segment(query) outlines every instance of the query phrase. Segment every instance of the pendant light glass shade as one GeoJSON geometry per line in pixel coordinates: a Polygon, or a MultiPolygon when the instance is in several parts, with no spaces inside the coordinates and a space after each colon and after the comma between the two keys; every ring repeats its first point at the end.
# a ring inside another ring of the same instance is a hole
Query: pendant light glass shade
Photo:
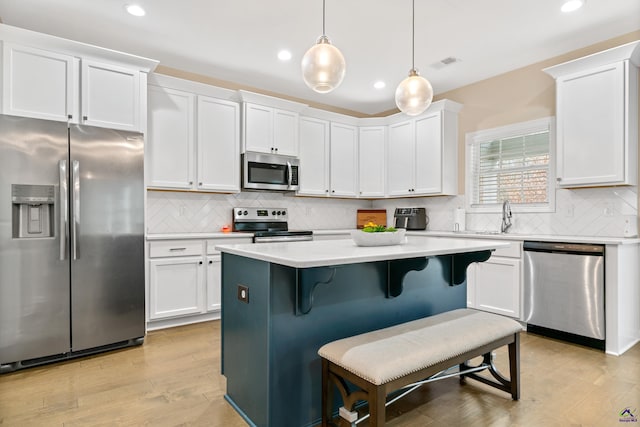
{"type": "Polygon", "coordinates": [[[316,44],[309,49],[302,58],[302,72],[304,82],[313,90],[320,93],[326,93],[330,92],[339,86],[343,80],[346,72],[346,65],[344,57],[338,48],[332,45],[329,39],[326,35],[321,35],[316,44]]]}
{"type": "Polygon", "coordinates": [[[320,93],[326,93],[330,92],[339,86],[343,81],[346,71],[346,65],[344,57],[338,48],[332,45],[325,33],[325,0],[323,0],[322,34],[318,39],[315,45],[310,48],[305,54],[302,59],[301,65],[303,78],[304,82],[313,90],[320,93]]]}
{"type": "Polygon", "coordinates": [[[433,98],[433,90],[429,81],[419,75],[418,71],[415,67],[415,0],[412,0],[412,67],[409,72],[409,76],[402,81],[397,87],[395,95],[395,101],[398,108],[404,113],[411,116],[418,115],[427,109],[431,103],[433,98]]]}
{"type": "Polygon", "coordinates": [[[408,76],[398,86],[395,93],[395,101],[398,108],[407,115],[414,116],[423,112],[428,108],[432,101],[433,97],[433,90],[430,82],[420,75],[416,69],[411,69],[408,76]]]}

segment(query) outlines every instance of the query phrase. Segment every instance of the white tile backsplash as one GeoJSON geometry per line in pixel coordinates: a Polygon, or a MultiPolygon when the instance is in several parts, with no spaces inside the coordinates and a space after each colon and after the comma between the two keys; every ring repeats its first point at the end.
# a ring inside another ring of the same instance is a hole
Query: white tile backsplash
{"type": "Polygon", "coordinates": [[[236,194],[228,194],[181,192],[147,191],[147,230],[148,234],[165,233],[196,233],[219,232],[222,226],[232,224],[232,211],[234,207],[275,207],[289,209],[289,229],[344,229],[356,227],[356,213],[358,209],[370,209],[372,204],[370,200],[360,200],[296,197],[286,193],[264,192],[244,192],[236,194]]]}
{"type": "MultiPolygon", "coordinates": [[[[637,207],[637,187],[606,187],[608,188],[556,189],[556,211],[552,213],[513,213],[511,232],[527,234],[592,236],[631,237],[638,234],[637,207]]],[[[430,230],[453,230],[453,213],[455,208],[465,207],[464,196],[445,196],[439,197],[378,200],[373,202],[373,208],[387,208],[388,217],[392,218],[395,207],[425,207],[428,213],[430,230]]],[[[501,213],[466,213],[466,229],[480,231],[496,231],[500,229],[501,221],[501,213]]]]}
{"type": "MultiPolygon", "coordinates": [[[[221,227],[232,223],[232,209],[239,206],[256,207],[283,207],[289,210],[289,229],[347,229],[356,227],[356,209],[386,209],[389,226],[393,220],[393,214],[396,207],[425,207],[428,213],[430,230],[453,230],[453,210],[458,207],[465,207],[464,196],[452,196],[373,200],[296,197],[287,193],[263,192],[244,192],[236,194],[148,191],[147,196],[147,233],[203,233],[220,231],[221,227]]],[[[556,195],[556,211],[552,213],[513,213],[511,232],[527,234],[626,237],[638,235],[637,187],[607,187],[609,188],[558,189],[556,195]]],[[[466,213],[466,230],[500,230],[501,214],[466,213]]]]}

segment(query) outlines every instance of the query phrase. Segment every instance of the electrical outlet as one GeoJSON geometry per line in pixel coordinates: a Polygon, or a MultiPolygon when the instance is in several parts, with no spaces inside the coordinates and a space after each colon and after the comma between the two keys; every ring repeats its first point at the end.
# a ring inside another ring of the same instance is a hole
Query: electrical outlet
{"type": "Polygon", "coordinates": [[[249,288],[246,286],[242,285],[238,285],[237,292],[237,297],[239,301],[249,304],[249,288]]]}
{"type": "Polygon", "coordinates": [[[615,216],[614,215],[614,207],[613,203],[604,203],[603,211],[603,215],[609,217],[615,216]]]}
{"type": "Polygon", "coordinates": [[[565,217],[570,218],[574,217],[574,206],[575,205],[571,204],[567,206],[564,211],[565,213],[565,217]]]}

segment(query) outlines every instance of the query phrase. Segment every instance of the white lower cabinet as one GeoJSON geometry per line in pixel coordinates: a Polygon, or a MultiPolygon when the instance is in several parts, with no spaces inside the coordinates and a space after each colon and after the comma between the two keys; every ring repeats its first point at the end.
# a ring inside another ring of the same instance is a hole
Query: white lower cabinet
{"type": "Polygon", "coordinates": [[[150,293],[149,316],[150,320],[201,313],[204,311],[203,287],[204,281],[202,257],[177,257],[164,259],[154,259],[149,262],[150,272],[150,293]]]}
{"type": "Polygon", "coordinates": [[[522,242],[512,242],[509,248],[496,250],[488,260],[484,262],[471,264],[467,271],[467,307],[503,315],[519,319],[521,315],[522,264],[521,257],[522,242]]]}
{"type": "Polygon", "coordinates": [[[150,330],[216,319],[220,319],[221,301],[221,253],[214,248],[218,244],[252,243],[252,235],[237,237],[223,237],[207,240],[197,239],[181,240],[177,239],[163,240],[156,240],[149,242],[148,261],[148,329],[150,330]]]}
{"type": "Polygon", "coordinates": [[[221,255],[207,256],[206,280],[207,302],[206,310],[209,311],[221,310],[221,255]]]}

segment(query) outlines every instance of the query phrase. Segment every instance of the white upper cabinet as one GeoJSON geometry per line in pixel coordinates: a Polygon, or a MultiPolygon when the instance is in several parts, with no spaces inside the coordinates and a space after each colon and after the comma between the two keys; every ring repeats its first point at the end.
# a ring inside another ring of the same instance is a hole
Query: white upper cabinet
{"type": "Polygon", "coordinates": [[[355,126],[337,123],[331,123],[330,152],[330,195],[340,197],[358,197],[358,128],[355,126]]]}
{"type": "Polygon", "coordinates": [[[203,96],[198,96],[197,109],[197,135],[198,189],[240,192],[240,149],[239,126],[239,105],[234,102],[203,96]]]}
{"type": "Polygon", "coordinates": [[[74,115],[74,85],[77,80],[77,62],[74,57],[5,42],[3,48],[2,114],[30,117],[57,121],[78,120],[74,115]]]}
{"type": "Polygon", "coordinates": [[[276,154],[295,156],[297,157],[299,153],[299,142],[298,138],[299,134],[299,113],[277,109],[273,109],[273,143],[276,154]]]}
{"type": "Polygon", "coordinates": [[[253,151],[269,153],[275,153],[273,142],[273,109],[269,107],[245,103],[243,112],[245,151],[253,151]]]}
{"type": "MultiPolygon", "coordinates": [[[[227,192],[231,193],[240,191],[240,111],[238,102],[222,99],[202,94],[217,93],[206,85],[165,76],[153,76],[154,84],[149,86],[148,109],[147,172],[148,187],[161,188],[227,192]],[[182,87],[189,90],[179,90],[174,87],[182,87]]],[[[226,90],[220,90],[221,96],[229,96],[226,90]]]]}
{"type": "Polygon", "coordinates": [[[640,60],[640,42],[634,42],[599,53],[548,68],[543,70],[556,79],[556,140],[557,178],[559,186],[567,187],[622,185],[635,185],[637,181],[638,105],[638,64],[640,60]]]}
{"type": "Polygon", "coordinates": [[[329,121],[306,117],[300,117],[299,124],[300,139],[299,154],[300,165],[299,188],[297,194],[309,196],[324,196],[329,194],[329,157],[330,125],[329,121]]]}
{"type": "Polygon", "coordinates": [[[82,123],[87,125],[131,131],[140,131],[141,106],[140,101],[140,72],[134,69],[83,59],[81,63],[81,78],[82,86],[81,97],[82,123]]]}
{"type": "Polygon", "coordinates": [[[0,24],[0,39],[2,46],[2,113],[6,114],[90,125],[121,130],[144,132],[146,123],[146,75],[156,67],[157,61],[135,56],[0,24]]]}
{"type": "Polygon", "coordinates": [[[191,93],[157,86],[149,85],[148,90],[148,131],[146,149],[147,161],[145,167],[148,174],[148,186],[152,187],[176,189],[192,189],[194,185],[194,146],[195,142],[194,127],[194,110],[195,96],[191,93]]]}
{"type": "Polygon", "coordinates": [[[385,196],[386,166],[386,126],[367,126],[359,128],[358,152],[359,188],[359,197],[374,197],[379,198],[385,196]]]}
{"type": "Polygon", "coordinates": [[[296,194],[310,196],[358,197],[358,127],[315,118],[300,117],[300,188],[296,194]]]}
{"type": "Polygon", "coordinates": [[[246,151],[299,157],[299,114],[307,105],[291,101],[241,90],[237,92],[243,104],[242,117],[242,152],[246,151]]]}
{"type": "MultiPolygon", "coordinates": [[[[417,117],[389,125],[389,132],[387,148],[387,195],[392,196],[433,195],[457,195],[457,160],[458,132],[457,115],[462,106],[452,101],[444,100],[433,103],[426,112],[417,117]]],[[[404,117],[398,114],[397,118],[404,117]]]]}
{"type": "Polygon", "coordinates": [[[250,103],[244,103],[244,133],[245,151],[249,151],[292,156],[298,156],[298,113],[250,103]]]}
{"type": "Polygon", "coordinates": [[[410,119],[403,122],[389,125],[388,132],[387,159],[388,163],[387,176],[387,192],[389,196],[400,196],[411,195],[414,190],[414,171],[416,163],[415,150],[414,123],[410,119]]]}

